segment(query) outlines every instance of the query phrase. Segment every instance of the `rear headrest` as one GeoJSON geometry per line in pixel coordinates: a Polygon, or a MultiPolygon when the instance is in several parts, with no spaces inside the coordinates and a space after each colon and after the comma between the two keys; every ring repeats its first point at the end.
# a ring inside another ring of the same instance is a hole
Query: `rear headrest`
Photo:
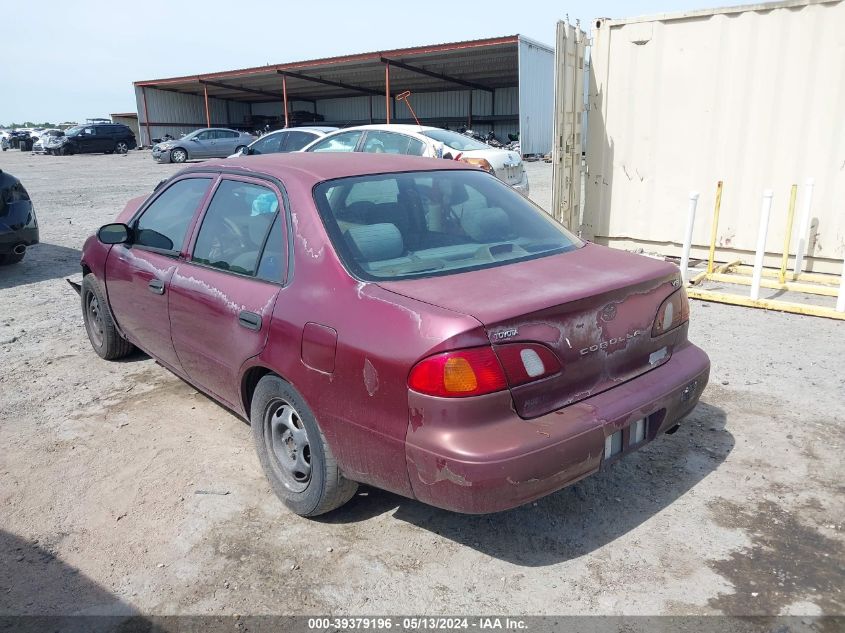
{"type": "Polygon", "coordinates": [[[477,242],[501,241],[506,238],[510,230],[510,221],[506,212],[497,206],[489,208],[476,208],[464,209],[460,219],[461,225],[467,235],[477,242]]]}
{"type": "Polygon", "coordinates": [[[404,252],[404,243],[400,232],[396,225],[391,223],[379,223],[367,225],[351,225],[346,232],[347,238],[357,257],[367,262],[386,260],[400,257],[404,252]]]}

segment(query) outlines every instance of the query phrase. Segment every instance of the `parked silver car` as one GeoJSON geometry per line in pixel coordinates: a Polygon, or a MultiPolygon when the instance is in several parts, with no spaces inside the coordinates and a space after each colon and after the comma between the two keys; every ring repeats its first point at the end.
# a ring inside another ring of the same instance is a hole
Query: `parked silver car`
{"type": "Polygon", "coordinates": [[[170,140],[156,144],[152,150],[153,159],[161,163],[182,163],[190,159],[215,158],[224,158],[235,152],[241,151],[254,141],[256,137],[246,133],[224,128],[201,128],[179,139],[170,140]]]}

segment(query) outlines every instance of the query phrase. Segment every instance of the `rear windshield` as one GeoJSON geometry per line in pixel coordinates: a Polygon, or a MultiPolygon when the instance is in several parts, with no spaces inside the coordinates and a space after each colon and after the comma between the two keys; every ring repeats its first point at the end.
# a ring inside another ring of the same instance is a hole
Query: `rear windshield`
{"type": "Polygon", "coordinates": [[[494,177],[479,170],[440,171],[397,173],[345,178],[320,183],[314,190],[315,201],[337,252],[350,272],[358,278],[372,281],[436,276],[501,265],[563,252],[582,246],[582,242],[521,195],[494,177]]]}
{"type": "Polygon", "coordinates": [[[436,141],[440,142],[453,149],[460,151],[487,150],[492,148],[490,146],[463,134],[447,130],[424,130],[422,134],[436,141]]]}

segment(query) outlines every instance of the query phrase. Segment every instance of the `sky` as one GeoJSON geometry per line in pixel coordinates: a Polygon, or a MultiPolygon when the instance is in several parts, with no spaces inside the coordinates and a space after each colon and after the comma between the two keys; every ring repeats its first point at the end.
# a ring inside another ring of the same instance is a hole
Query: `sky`
{"type": "Polygon", "coordinates": [[[217,71],[435,43],[520,34],[553,46],[556,21],[567,17],[588,26],[594,17],[618,18],[688,10],[730,4],[716,0],[573,0],[569,2],[496,0],[463,3],[439,0],[378,2],[366,0],[298,0],[234,2],[230,0],[144,0],[137,2],[3,0],[5,27],[0,38],[0,124],[25,121],[76,121],[136,110],[132,81],[217,71]]]}

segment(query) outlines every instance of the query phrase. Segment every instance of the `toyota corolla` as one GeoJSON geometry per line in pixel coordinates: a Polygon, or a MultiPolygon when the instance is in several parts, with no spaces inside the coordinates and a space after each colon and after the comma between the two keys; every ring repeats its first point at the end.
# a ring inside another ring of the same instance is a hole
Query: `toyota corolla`
{"type": "Polygon", "coordinates": [[[461,513],[488,513],[515,507],[567,486],[674,429],[696,405],[709,377],[707,354],[687,340],[689,307],[676,265],[582,241],[497,178],[465,163],[400,156],[307,153],[245,157],[201,164],[178,173],[147,198],[132,200],[113,224],[105,225],[84,244],[80,293],[85,327],[94,350],[104,359],[117,359],[136,347],[250,422],[259,460],[276,494],[293,511],[306,517],[328,512],[350,500],[360,482],[461,513]]]}

